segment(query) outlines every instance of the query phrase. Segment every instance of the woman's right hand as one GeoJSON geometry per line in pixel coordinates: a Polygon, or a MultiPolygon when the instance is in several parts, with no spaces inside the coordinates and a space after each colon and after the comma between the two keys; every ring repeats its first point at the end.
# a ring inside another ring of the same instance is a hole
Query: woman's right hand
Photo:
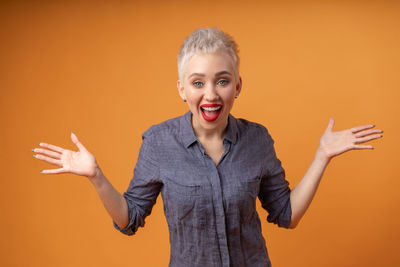
{"type": "Polygon", "coordinates": [[[41,172],[43,174],[53,174],[70,173],[88,177],[90,179],[95,177],[99,172],[99,168],[96,161],[95,157],[85,148],[74,133],[71,133],[71,139],[80,151],[73,151],[66,149],[53,145],[45,143],[39,143],[40,148],[36,148],[31,151],[38,153],[34,157],[54,165],[62,167],[57,169],[48,169],[41,172]]]}

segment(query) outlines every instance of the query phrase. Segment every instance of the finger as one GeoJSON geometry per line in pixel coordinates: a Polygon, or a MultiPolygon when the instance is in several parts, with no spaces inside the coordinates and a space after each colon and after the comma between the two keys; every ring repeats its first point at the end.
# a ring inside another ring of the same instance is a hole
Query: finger
{"type": "Polygon", "coordinates": [[[377,139],[382,137],[382,135],[378,134],[377,135],[367,136],[368,137],[357,138],[355,143],[358,144],[367,142],[372,140],[377,139]]]}
{"type": "Polygon", "coordinates": [[[372,134],[379,133],[383,133],[383,131],[379,129],[372,129],[370,130],[366,130],[358,132],[355,135],[355,137],[362,137],[372,134]]]}
{"type": "Polygon", "coordinates": [[[51,151],[44,149],[38,148],[36,148],[32,150],[33,152],[43,154],[50,157],[57,159],[61,159],[61,154],[57,152],[51,151]]]}
{"type": "Polygon", "coordinates": [[[54,151],[58,152],[62,154],[64,150],[63,148],[53,145],[41,142],[37,144],[39,145],[39,146],[47,148],[54,151]]]}
{"type": "Polygon", "coordinates": [[[50,169],[41,171],[41,174],[57,174],[66,173],[66,170],[64,168],[61,168],[57,169],[50,169]]]}
{"type": "Polygon", "coordinates": [[[354,149],[358,150],[367,149],[373,149],[373,146],[369,145],[354,145],[353,148],[354,149]]]}
{"type": "Polygon", "coordinates": [[[331,116],[331,118],[329,118],[329,122],[326,130],[328,131],[332,131],[334,124],[334,120],[331,116]]]}
{"type": "Polygon", "coordinates": [[[72,132],[71,133],[71,139],[76,146],[77,146],[80,151],[85,150],[87,149],[83,146],[83,145],[79,140],[76,135],[72,132]]]}
{"type": "Polygon", "coordinates": [[[34,155],[32,156],[38,159],[42,160],[51,164],[59,166],[62,166],[62,164],[61,160],[54,159],[46,156],[37,154],[38,155],[34,155]]]}
{"type": "Polygon", "coordinates": [[[375,125],[362,125],[364,126],[360,126],[354,127],[350,129],[352,133],[354,133],[368,129],[375,127],[375,125]]]}

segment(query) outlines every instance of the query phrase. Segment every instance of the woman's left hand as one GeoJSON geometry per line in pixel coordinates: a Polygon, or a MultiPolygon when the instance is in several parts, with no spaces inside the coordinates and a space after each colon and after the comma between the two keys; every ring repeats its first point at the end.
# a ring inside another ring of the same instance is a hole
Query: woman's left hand
{"type": "Polygon", "coordinates": [[[375,139],[381,138],[383,131],[379,129],[372,129],[376,125],[366,125],[355,127],[353,128],[335,132],[332,130],[334,123],[333,117],[332,119],[331,117],[328,126],[322,136],[320,140],[320,144],[318,150],[329,160],[334,157],[343,153],[350,150],[369,149],[373,149],[373,146],[369,145],[360,145],[375,139]]]}

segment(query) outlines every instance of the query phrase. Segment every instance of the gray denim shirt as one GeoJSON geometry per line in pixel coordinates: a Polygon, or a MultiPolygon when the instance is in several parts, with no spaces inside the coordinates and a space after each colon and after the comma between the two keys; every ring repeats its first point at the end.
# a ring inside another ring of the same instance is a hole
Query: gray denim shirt
{"type": "Polygon", "coordinates": [[[223,143],[225,150],[217,166],[207,154],[195,135],[191,125],[191,111],[184,115],[153,126],[143,134],[143,140],[133,177],[127,190],[123,195],[127,201],[130,221],[126,227],[121,229],[114,223],[115,228],[128,235],[133,235],[140,226],[144,226],[146,216],[150,215],[153,206],[160,192],[162,196],[165,214],[169,229],[171,251],[169,267],[222,267],[239,266],[260,267],[271,266],[261,228],[261,224],[256,208],[257,196],[268,213],[267,220],[285,228],[289,228],[291,217],[290,192],[289,184],[285,179],[285,173],[274,151],[273,140],[264,126],[242,119],[237,119],[229,115],[227,129],[223,143]]]}

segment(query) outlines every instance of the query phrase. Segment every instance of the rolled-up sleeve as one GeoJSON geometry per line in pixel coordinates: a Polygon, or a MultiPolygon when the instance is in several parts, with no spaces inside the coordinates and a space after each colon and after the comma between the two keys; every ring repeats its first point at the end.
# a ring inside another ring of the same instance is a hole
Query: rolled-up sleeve
{"type": "Polygon", "coordinates": [[[265,137],[267,142],[265,150],[266,152],[263,171],[261,179],[260,190],[258,196],[261,202],[262,206],[269,214],[266,221],[277,224],[279,227],[290,228],[292,210],[291,212],[290,194],[291,190],[290,190],[288,181],[285,178],[285,172],[281,165],[281,161],[276,156],[274,146],[274,142],[267,130],[263,128],[265,137]]]}
{"type": "Polygon", "coordinates": [[[159,165],[157,162],[156,152],[154,148],[155,143],[151,141],[151,135],[146,132],[143,136],[143,140],[136,165],[134,169],[134,174],[127,190],[123,195],[127,203],[129,216],[129,224],[121,229],[113,220],[114,227],[118,230],[127,235],[131,235],[135,234],[138,228],[144,226],[146,217],[151,214],[152,209],[160,192],[162,185],[159,179],[159,165]]]}

